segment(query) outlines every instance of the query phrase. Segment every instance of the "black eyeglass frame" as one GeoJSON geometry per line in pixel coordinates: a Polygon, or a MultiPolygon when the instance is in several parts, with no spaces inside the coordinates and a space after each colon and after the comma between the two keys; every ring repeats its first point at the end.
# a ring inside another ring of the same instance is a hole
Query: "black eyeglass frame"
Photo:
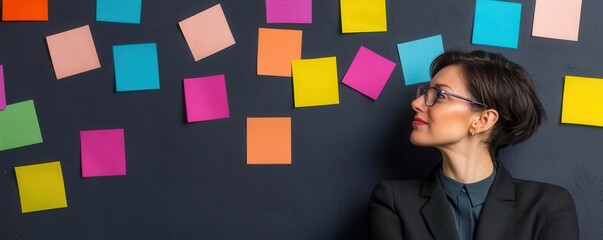
{"type": "Polygon", "coordinates": [[[445,91],[435,87],[431,87],[425,88],[422,84],[417,90],[417,98],[426,95],[426,94],[430,89],[434,89],[436,92],[435,101],[434,99],[433,104],[429,105],[427,101],[428,101],[428,97],[424,97],[424,102],[427,107],[433,107],[437,102],[437,100],[442,94],[458,98],[472,103],[480,105],[486,108],[488,108],[489,107],[485,104],[478,101],[467,98],[464,97],[457,94],[445,91]]]}

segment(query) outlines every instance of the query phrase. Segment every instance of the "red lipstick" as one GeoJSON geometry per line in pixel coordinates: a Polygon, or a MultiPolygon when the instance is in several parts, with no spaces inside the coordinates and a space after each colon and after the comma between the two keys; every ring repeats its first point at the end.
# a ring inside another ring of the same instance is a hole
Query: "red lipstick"
{"type": "Polygon", "coordinates": [[[424,120],[417,117],[416,116],[413,120],[413,124],[420,125],[427,125],[428,123],[424,120]]]}

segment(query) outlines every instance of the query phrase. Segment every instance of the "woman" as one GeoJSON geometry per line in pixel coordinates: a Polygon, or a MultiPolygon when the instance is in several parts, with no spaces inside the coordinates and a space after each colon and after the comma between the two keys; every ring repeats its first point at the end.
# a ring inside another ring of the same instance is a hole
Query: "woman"
{"type": "Polygon", "coordinates": [[[502,147],[523,142],[535,132],[545,114],[543,107],[534,90],[531,79],[522,67],[506,59],[502,55],[478,51],[467,53],[449,51],[435,59],[431,68],[432,79],[428,86],[419,87],[416,98],[411,104],[415,114],[410,140],[414,145],[435,147],[441,152],[443,160],[426,179],[401,181],[382,181],[375,187],[369,206],[371,239],[457,239],[461,240],[476,239],[480,240],[509,239],[578,239],[578,227],[575,207],[571,196],[566,189],[550,184],[513,179],[507,170],[496,159],[498,150],[502,147]]]}

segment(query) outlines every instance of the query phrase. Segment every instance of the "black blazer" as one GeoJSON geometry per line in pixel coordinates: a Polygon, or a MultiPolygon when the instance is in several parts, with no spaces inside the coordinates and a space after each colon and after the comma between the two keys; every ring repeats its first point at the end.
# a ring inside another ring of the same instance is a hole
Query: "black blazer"
{"type": "MultiPolygon", "coordinates": [[[[475,236],[475,240],[497,240],[550,239],[577,240],[579,235],[576,211],[572,197],[566,189],[551,184],[513,179],[508,171],[502,165],[495,161],[497,173],[489,191],[478,221],[475,236]]],[[[381,181],[374,189],[369,205],[369,224],[370,236],[372,240],[415,239],[419,240],[438,239],[458,239],[452,211],[437,175],[441,164],[433,170],[428,178],[402,181],[381,181]]]]}

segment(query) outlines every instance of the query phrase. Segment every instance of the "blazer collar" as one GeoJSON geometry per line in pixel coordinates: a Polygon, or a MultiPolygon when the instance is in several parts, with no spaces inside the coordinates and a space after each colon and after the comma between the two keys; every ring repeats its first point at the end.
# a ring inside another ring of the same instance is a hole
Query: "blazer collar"
{"type": "MultiPolygon", "coordinates": [[[[513,202],[515,199],[515,192],[512,178],[509,172],[496,160],[494,160],[494,165],[497,169],[497,173],[487,196],[479,218],[475,235],[475,240],[486,239],[494,239],[499,236],[513,212],[513,202]]],[[[438,172],[442,164],[438,164],[427,179],[424,180],[420,190],[420,195],[429,199],[425,205],[421,208],[421,213],[427,224],[435,239],[458,239],[455,223],[452,212],[444,191],[438,178],[438,172]]]]}

